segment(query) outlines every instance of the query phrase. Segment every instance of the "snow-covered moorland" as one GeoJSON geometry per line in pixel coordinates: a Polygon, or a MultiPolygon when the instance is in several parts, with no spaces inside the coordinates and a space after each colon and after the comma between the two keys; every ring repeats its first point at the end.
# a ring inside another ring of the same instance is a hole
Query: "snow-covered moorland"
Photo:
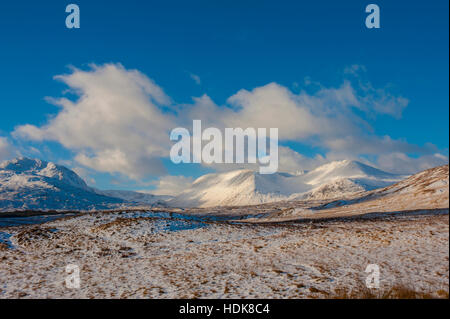
{"type": "Polygon", "coordinates": [[[448,296],[448,213],[398,216],[380,219],[365,219],[349,221],[326,221],[313,223],[283,224],[238,224],[218,222],[192,222],[146,217],[138,214],[120,213],[90,213],[36,226],[7,228],[0,231],[9,234],[8,241],[0,250],[0,298],[231,298],[328,298],[342,290],[357,291],[363,287],[367,275],[364,270],[368,264],[378,264],[381,272],[380,283],[382,290],[404,286],[415,291],[438,297],[448,296]],[[81,285],[79,289],[70,289],[65,286],[65,266],[73,263],[80,268],[81,285]]]}
{"type": "Polygon", "coordinates": [[[366,281],[366,265],[377,264],[380,271],[380,295],[389,290],[391,298],[404,296],[448,298],[449,262],[448,165],[424,171],[387,187],[349,195],[336,200],[314,199],[276,202],[253,206],[230,206],[226,207],[181,209],[155,208],[144,211],[94,212],[78,214],[36,225],[19,225],[13,222],[10,227],[0,227],[0,298],[55,298],[59,297],[108,298],[322,298],[367,296],[366,281]],[[77,265],[80,270],[81,288],[67,288],[65,284],[67,264],[77,265]]]}

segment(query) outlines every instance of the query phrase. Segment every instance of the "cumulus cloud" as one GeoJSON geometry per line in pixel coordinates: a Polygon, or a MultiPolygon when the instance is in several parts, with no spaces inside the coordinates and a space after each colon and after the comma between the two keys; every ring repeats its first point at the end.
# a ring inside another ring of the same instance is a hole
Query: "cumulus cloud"
{"type": "Polygon", "coordinates": [[[363,121],[357,119],[351,111],[351,106],[359,103],[358,99],[349,83],[344,83],[340,88],[333,88],[323,89],[312,96],[304,92],[295,95],[287,88],[276,83],[272,83],[250,90],[241,90],[227,100],[228,104],[223,106],[216,105],[210,97],[206,95],[195,99],[193,105],[184,105],[178,116],[186,120],[185,124],[189,125],[190,119],[201,119],[204,126],[212,126],[221,128],[228,127],[255,127],[267,128],[274,127],[279,128],[279,136],[281,140],[301,140],[316,136],[347,135],[357,131],[359,126],[363,121]]]}
{"type": "Polygon", "coordinates": [[[281,146],[279,149],[279,167],[280,171],[292,173],[298,173],[304,171],[312,170],[318,166],[324,164],[329,161],[329,160],[321,155],[317,155],[314,157],[308,157],[301,154],[295,151],[288,147],[281,146]]]}
{"type": "Polygon", "coordinates": [[[360,135],[344,136],[337,136],[324,140],[322,145],[328,149],[328,157],[332,157],[355,156],[363,154],[364,155],[379,155],[402,152],[408,154],[414,153],[425,154],[431,154],[437,151],[437,147],[429,143],[422,146],[409,143],[407,141],[400,139],[393,139],[388,136],[382,136],[370,135],[360,132],[360,135]]]}
{"type": "Polygon", "coordinates": [[[228,113],[223,119],[226,127],[255,127],[268,128],[272,127],[279,128],[279,133],[280,139],[300,139],[309,137],[316,134],[321,134],[321,129],[326,128],[329,123],[326,117],[317,116],[313,114],[311,109],[301,103],[295,95],[286,88],[275,83],[272,83],[261,87],[256,88],[251,91],[242,90],[229,98],[228,102],[237,108],[228,113]]]}
{"type": "MultiPolygon", "coordinates": [[[[354,79],[345,79],[338,87],[324,87],[318,84],[318,88],[313,94],[300,89],[297,94],[280,84],[272,83],[249,90],[240,90],[228,98],[226,105],[218,105],[207,95],[193,98],[193,104],[175,104],[153,80],[136,70],[128,70],[119,64],[106,64],[100,66],[92,64],[88,70],[73,68],[69,74],[54,77],[66,84],[79,97],[73,101],[67,98],[48,98],[49,101],[60,107],[60,111],[43,126],[27,125],[18,126],[13,133],[14,137],[40,141],[56,141],[75,153],[74,160],[81,166],[103,172],[118,173],[136,180],[143,180],[150,175],[164,175],[165,170],[161,160],[168,157],[172,143],[169,139],[170,130],[177,127],[191,128],[193,119],[201,119],[203,128],[216,127],[220,129],[228,127],[278,128],[280,141],[292,141],[322,149],[324,156],[306,157],[287,147],[280,147],[279,166],[281,171],[307,170],[332,159],[362,158],[366,155],[378,157],[378,165],[394,171],[401,169],[417,171],[426,166],[440,163],[437,148],[430,144],[419,146],[400,139],[376,135],[370,123],[373,113],[399,117],[408,103],[407,99],[392,93],[385,89],[377,89],[360,75],[366,69],[361,66],[352,66],[344,72],[354,79]],[[408,156],[409,153],[419,154],[420,161],[408,156]]],[[[177,192],[176,186],[191,180],[180,177],[165,177],[159,181],[157,192],[177,192]]],[[[243,165],[215,165],[214,168],[221,170],[235,169],[243,165]]],[[[0,145],[0,154],[6,153],[5,148],[0,145]]]]}
{"type": "Polygon", "coordinates": [[[406,154],[398,152],[394,152],[390,154],[383,154],[378,157],[377,164],[379,168],[396,173],[403,174],[409,174],[424,170],[430,168],[443,165],[448,164],[449,160],[448,156],[439,153],[424,155],[416,158],[408,156],[406,154]]]}
{"type": "MultiPolygon", "coordinates": [[[[324,164],[330,161],[329,159],[321,155],[317,155],[313,157],[309,157],[301,154],[288,147],[283,146],[279,146],[278,152],[279,156],[278,171],[290,173],[295,174],[313,169],[320,165],[324,164]]],[[[259,164],[244,163],[242,164],[216,164],[212,163],[214,164],[203,165],[220,172],[239,169],[250,169],[255,171],[259,169],[259,164]]]]}
{"type": "MultiPolygon", "coordinates": [[[[184,106],[181,118],[186,119],[202,119],[203,127],[260,127],[264,128],[275,127],[279,128],[279,137],[281,141],[290,141],[301,142],[307,145],[325,149],[325,157],[319,156],[312,158],[305,157],[288,148],[280,148],[279,160],[280,164],[279,169],[283,171],[295,171],[295,165],[301,170],[310,168],[331,160],[350,159],[362,159],[364,155],[383,155],[395,152],[426,154],[431,154],[438,151],[434,145],[430,144],[420,146],[409,143],[405,140],[376,135],[368,120],[359,115],[355,110],[362,110],[369,107],[367,103],[383,103],[379,99],[364,95],[364,91],[359,93],[349,81],[344,81],[341,86],[334,88],[327,88],[323,87],[313,94],[309,94],[303,91],[296,95],[285,87],[275,83],[271,83],[251,90],[241,90],[229,98],[225,106],[216,105],[212,99],[205,95],[200,98],[196,98],[191,106],[184,106]]],[[[256,165],[244,164],[235,164],[210,165],[215,169],[224,170],[243,168],[254,168],[256,165]]],[[[371,112],[378,111],[372,108],[371,112]]],[[[183,124],[190,126],[188,122],[183,124]]]]}
{"type": "MultiPolygon", "coordinates": [[[[88,171],[88,170],[82,167],[73,167],[72,170],[88,184],[90,185],[94,185],[96,182],[94,178],[93,179],[88,171]]],[[[63,163],[60,164],[64,165],[63,163]]],[[[67,163],[66,165],[68,166],[67,163]]]]}
{"type": "Polygon", "coordinates": [[[164,172],[163,168],[158,159],[168,154],[167,146],[169,130],[175,126],[173,119],[162,111],[161,107],[170,104],[171,100],[158,85],[141,73],[135,70],[126,70],[121,64],[108,64],[101,66],[92,65],[90,70],[82,70],[74,68],[70,74],[62,75],[55,77],[69,86],[79,97],[75,102],[65,98],[49,99],[52,103],[61,107],[60,112],[45,125],[41,127],[30,125],[24,125],[16,128],[14,136],[40,141],[47,140],[57,141],[67,148],[77,152],[76,161],[83,165],[102,172],[120,172],[134,179],[139,179],[148,174],[160,174],[164,172]]]}

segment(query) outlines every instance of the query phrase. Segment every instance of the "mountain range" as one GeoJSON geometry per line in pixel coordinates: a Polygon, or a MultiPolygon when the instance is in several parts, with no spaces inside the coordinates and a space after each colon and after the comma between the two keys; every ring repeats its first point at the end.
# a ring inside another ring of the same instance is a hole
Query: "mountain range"
{"type": "Polygon", "coordinates": [[[124,207],[165,205],[175,207],[200,207],[252,205],[285,200],[318,199],[332,199],[380,188],[393,184],[405,178],[407,176],[392,174],[356,161],[345,160],[332,162],[318,167],[314,170],[292,174],[282,172],[266,175],[250,170],[240,170],[204,175],[195,180],[190,187],[177,196],[159,196],[139,192],[115,190],[99,190],[89,186],[73,171],[63,166],[36,159],[18,158],[0,163],[0,211],[33,210],[98,210],[124,207]]]}
{"type": "Polygon", "coordinates": [[[242,170],[204,175],[193,182],[192,186],[167,203],[172,206],[192,207],[231,206],[259,204],[283,200],[320,199],[329,199],[334,198],[387,186],[403,179],[405,176],[388,173],[356,161],[345,160],[336,161],[320,166],[313,170],[296,174],[278,173],[266,175],[250,170],[242,170]]]}

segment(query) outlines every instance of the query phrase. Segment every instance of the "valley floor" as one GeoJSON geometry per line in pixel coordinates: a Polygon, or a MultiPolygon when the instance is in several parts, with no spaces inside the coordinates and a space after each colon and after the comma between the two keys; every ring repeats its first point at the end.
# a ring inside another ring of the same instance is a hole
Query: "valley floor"
{"type": "Polygon", "coordinates": [[[336,296],[356,296],[358,292],[365,290],[367,264],[378,264],[380,271],[380,289],[375,291],[388,291],[396,286],[437,297],[448,297],[449,265],[449,219],[448,210],[430,211],[426,214],[400,214],[396,216],[359,219],[257,224],[183,220],[174,218],[159,218],[135,212],[92,213],[68,217],[43,224],[0,228],[0,298],[328,298],[336,296]],[[81,282],[80,288],[67,288],[65,284],[67,264],[79,266],[81,282]]]}

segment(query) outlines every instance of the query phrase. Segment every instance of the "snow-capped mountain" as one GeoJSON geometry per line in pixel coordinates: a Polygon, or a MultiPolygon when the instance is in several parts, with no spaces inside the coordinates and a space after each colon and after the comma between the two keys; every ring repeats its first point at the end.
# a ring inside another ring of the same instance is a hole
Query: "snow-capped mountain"
{"type": "Polygon", "coordinates": [[[449,164],[433,168],[431,168],[413,175],[399,182],[389,186],[371,191],[361,197],[349,202],[350,203],[368,202],[377,199],[381,199],[385,202],[389,202],[390,206],[394,206],[394,202],[398,206],[403,205],[402,210],[409,205],[408,209],[446,208],[449,206],[449,164]]]}
{"type": "Polygon", "coordinates": [[[144,205],[156,202],[161,198],[150,194],[143,194],[135,192],[105,191],[101,191],[90,187],[74,172],[66,167],[35,159],[19,158],[10,161],[6,161],[0,164],[0,211],[31,210],[85,210],[114,208],[122,206],[129,206],[133,204],[140,204],[144,205]]]}
{"type": "Polygon", "coordinates": [[[2,181],[2,186],[17,187],[27,186],[27,182],[34,184],[38,184],[45,187],[50,187],[44,180],[50,181],[50,180],[57,184],[64,184],[69,186],[86,190],[90,190],[85,182],[74,172],[63,166],[57,165],[56,164],[35,159],[22,158],[18,158],[13,160],[0,163],[0,174],[2,174],[2,178],[10,177],[10,178],[2,181]],[[41,176],[43,179],[32,178],[30,176],[41,176]]]}
{"type": "Polygon", "coordinates": [[[390,185],[403,179],[408,176],[388,173],[357,161],[344,160],[342,161],[336,161],[325,164],[303,175],[304,182],[313,188],[305,193],[300,192],[291,196],[290,199],[326,199],[345,196],[356,193],[376,189],[390,185]]]}
{"type": "Polygon", "coordinates": [[[422,213],[431,210],[447,210],[448,215],[449,199],[449,165],[447,165],[431,168],[413,175],[397,183],[384,187],[358,194],[345,200],[340,199],[335,201],[329,202],[322,206],[311,209],[295,209],[284,216],[271,216],[277,218],[281,218],[284,220],[289,220],[308,217],[332,217],[351,216],[374,213],[386,213],[415,212],[422,213]]]}
{"type": "Polygon", "coordinates": [[[316,199],[328,199],[387,186],[401,180],[404,176],[388,173],[356,161],[345,160],[332,162],[319,167],[311,171],[300,174],[277,173],[269,175],[263,175],[250,170],[239,170],[230,172],[205,175],[194,181],[190,188],[168,202],[170,206],[190,207],[233,206],[258,204],[283,200],[316,199]]]}
{"type": "MultiPolygon", "coordinates": [[[[448,214],[449,200],[449,164],[422,171],[389,186],[338,198],[330,201],[326,201],[320,205],[316,203],[302,203],[295,201],[283,203],[284,209],[252,219],[261,222],[284,222],[311,218],[315,219],[322,218],[328,218],[351,217],[356,216],[377,217],[387,214],[392,215],[405,213],[418,214],[435,214],[439,213],[448,214]]],[[[250,218],[245,221],[251,221],[250,218]]]]}
{"type": "Polygon", "coordinates": [[[27,210],[92,210],[134,206],[165,205],[180,207],[199,207],[251,205],[284,200],[317,199],[331,199],[391,185],[405,177],[388,173],[355,161],[335,161],[319,167],[311,171],[294,174],[280,173],[265,175],[249,170],[240,170],[222,173],[204,175],[196,180],[189,189],[174,198],[130,191],[111,190],[105,191],[89,187],[77,174],[66,167],[35,159],[20,158],[0,163],[0,211],[27,210]]]}

